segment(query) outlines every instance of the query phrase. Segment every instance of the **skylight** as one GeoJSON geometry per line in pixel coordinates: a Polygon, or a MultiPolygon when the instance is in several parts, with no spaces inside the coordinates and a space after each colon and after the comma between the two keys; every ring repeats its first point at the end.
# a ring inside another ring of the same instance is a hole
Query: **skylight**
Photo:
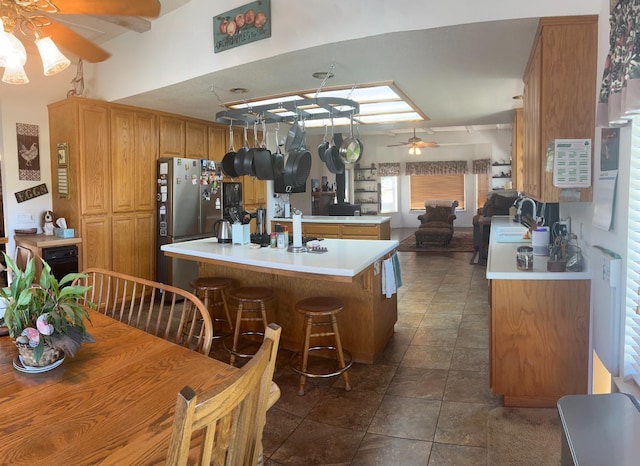
{"type": "MultiPolygon", "coordinates": [[[[271,96],[249,101],[238,101],[225,104],[229,109],[240,109],[272,105],[276,107],[269,113],[295,117],[295,113],[285,108],[278,109],[276,104],[298,100],[331,97],[347,99],[357,102],[360,107],[359,113],[354,116],[354,122],[361,124],[378,124],[404,122],[415,122],[424,121],[430,119],[392,82],[367,84],[355,86],[326,88],[320,91],[311,90],[296,92],[275,97],[271,96]]],[[[304,105],[304,110],[312,117],[305,120],[306,127],[321,127],[327,125],[343,126],[351,124],[349,118],[334,118],[332,123],[328,109],[313,105],[304,105]]]]}

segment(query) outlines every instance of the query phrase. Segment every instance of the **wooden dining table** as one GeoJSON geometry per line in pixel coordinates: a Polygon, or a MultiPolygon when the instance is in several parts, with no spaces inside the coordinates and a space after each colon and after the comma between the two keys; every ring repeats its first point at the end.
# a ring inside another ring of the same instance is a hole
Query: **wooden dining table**
{"type": "Polygon", "coordinates": [[[0,337],[0,464],[94,465],[164,464],[171,433],[177,394],[187,384],[198,392],[212,388],[228,380],[239,369],[126,325],[94,311],[89,311],[91,323],[86,326],[96,342],[83,344],[72,358],[68,356],[59,367],[43,373],[22,373],[12,366],[18,352],[10,336],[0,337]]]}

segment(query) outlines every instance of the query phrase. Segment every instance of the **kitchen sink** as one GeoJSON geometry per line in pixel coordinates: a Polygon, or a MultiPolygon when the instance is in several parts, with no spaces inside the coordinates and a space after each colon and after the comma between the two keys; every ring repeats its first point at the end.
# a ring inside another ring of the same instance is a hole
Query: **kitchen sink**
{"type": "Polygon", "coordinates": [[[528,229],[523,226],[515,226],[513,227],[502,227],[498,228],[496,237],[496,241],[500,243],[520,243],[531,242],[531,239],[522,239],[528,229]]]}

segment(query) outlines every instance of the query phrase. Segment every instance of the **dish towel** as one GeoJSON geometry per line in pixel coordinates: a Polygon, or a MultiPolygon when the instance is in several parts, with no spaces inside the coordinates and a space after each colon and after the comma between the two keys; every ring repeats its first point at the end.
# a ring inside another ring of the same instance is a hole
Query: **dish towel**
{"type": "Polygon", "coordinates": [[[393,265],[393,260],[391,258],[383,260],[382,275],[382,292],[387,298],[391,298],[393,294],[397,291],[396,283],[393,265]]]}
{"type": "Polygon", "coordinates": [[[402,285],[401,269],[400,264],[399,258],[397,253],[396,254],[395,252],[391,258],[393,262],[393,267],[395,279],[396,289],[399,289],[402,285]]]}

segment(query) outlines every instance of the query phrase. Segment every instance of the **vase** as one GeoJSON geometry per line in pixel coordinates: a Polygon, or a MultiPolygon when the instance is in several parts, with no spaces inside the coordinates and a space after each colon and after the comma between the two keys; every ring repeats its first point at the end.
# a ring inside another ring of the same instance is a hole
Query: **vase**
{"type": "Polygon", "coordinates": [[[64,355],[63,351],[57,348],[54,348],[45,342],[44,351],[39,360],[37,362],[34,356],[34,349],[28,344],[16,343],[16,344],[24,365],[32,367],[42,367],[50,365],[61,359],[64,355]]]}

